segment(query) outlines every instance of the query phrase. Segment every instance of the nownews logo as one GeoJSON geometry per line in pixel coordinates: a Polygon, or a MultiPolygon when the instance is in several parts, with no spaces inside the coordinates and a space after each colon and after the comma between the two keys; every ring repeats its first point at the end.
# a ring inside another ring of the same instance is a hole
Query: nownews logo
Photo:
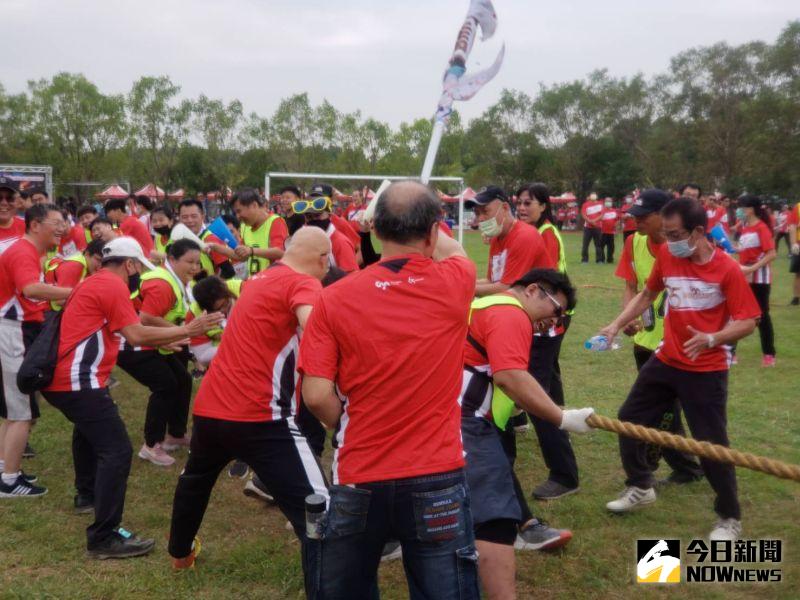
{"type": "MultiPolygon", "coordinates": [[[[782,569],[771,567],[782,562],[782,540],[746,540],[706,542],[700,539],[693,539],[686,548],[685,580],[688,584],[693,582],[708,583],[721,583],[740,582],[753,583],[782,581],[782,569]]],[[[662,540],[637,540],[637,583],[681,583],[681,540],[662,540]]]]}

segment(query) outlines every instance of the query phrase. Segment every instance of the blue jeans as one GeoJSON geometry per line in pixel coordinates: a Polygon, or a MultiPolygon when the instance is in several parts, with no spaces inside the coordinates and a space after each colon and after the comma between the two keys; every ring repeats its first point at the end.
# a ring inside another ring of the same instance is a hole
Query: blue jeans
{"type": "Polygon", "coordinates": [[[346,599],[350,600],[379,598],[377,573],[383,547],[387,540],[397,540],[402,544],[403,560],[411,599],[451,600],[480,598],[477,575],[477,556],[466,480],[462,470],[411,478],[345,486],[331,486],[329,511],[322,526],[317,567],[316,600],[346,599]]]}

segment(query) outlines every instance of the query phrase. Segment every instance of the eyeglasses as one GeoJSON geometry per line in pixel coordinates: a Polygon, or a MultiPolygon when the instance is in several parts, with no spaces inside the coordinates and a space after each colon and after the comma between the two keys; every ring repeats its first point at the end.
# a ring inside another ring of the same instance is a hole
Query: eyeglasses
{"type": "Polygon", "coordinates": [[[539,289],[547,298],[553,305],[555,310],[555,318],[561,318],[564,314],[564,308],[561,304],[556,298],[540,285],[536,284],[539,289]]]}
{"type": "Polygon", "coordinates": [[[331,201],[329,197],[318,197],[308,200],[296,200],[291,203],[291,207],[295,214],[303,214],[309,211],[320,212],[325,210],[329,210],[331,201]]]}

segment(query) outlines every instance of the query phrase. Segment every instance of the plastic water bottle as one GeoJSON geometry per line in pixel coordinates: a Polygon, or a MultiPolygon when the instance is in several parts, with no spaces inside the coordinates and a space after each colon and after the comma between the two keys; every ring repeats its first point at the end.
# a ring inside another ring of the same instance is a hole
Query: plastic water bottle
{"type": "Polygon", "coordinates": [[[320,523],[325,515],[326,503],[325,497],[319,494],[310,494],[305,499],[306,534],[309,539],[320,539],[320,523]]]}
{"type": "Polygon", "coordinates": [[[620,346],[618,338],[615,338],[609,342],[609,341],[605,335],[595,335],[584,343],[584,347],[586,350],[598,352],[598,351],[617,350],[620,346]]]}

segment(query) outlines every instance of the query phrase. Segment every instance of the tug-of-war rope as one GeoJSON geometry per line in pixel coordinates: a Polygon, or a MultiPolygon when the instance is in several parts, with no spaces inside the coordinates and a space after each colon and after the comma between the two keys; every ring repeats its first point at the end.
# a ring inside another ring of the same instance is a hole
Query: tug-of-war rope
{"type": "Polygon", "coordinates": [[[631,423],[592,414],[587,419],[587,423],[592,427],[609,431],[650,443],[671,448],[704,458],[770,474],[782,478],[800,482],[800,466],[786,463],[781,461],[738,451],[730,448],[708,442],[696,440],[631,423]]]}

